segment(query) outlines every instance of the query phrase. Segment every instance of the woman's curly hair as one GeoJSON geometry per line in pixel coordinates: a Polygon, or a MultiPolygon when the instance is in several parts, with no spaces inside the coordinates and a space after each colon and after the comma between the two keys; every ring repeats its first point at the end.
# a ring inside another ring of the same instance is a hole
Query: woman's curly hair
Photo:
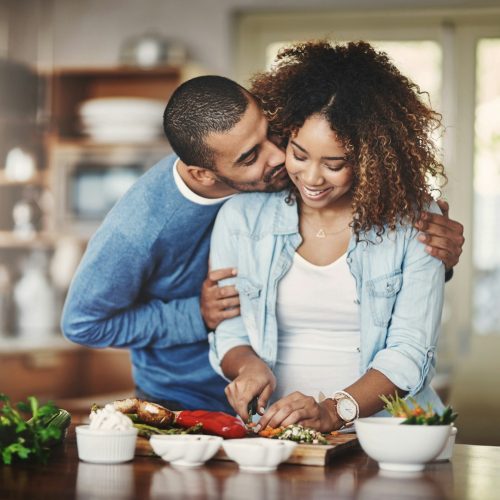
{"type": "Polygon", "coordinates": [[[431,177],[446,181],[443,165],[438,161],[436,148],[431,138],[432,132],[441,127],[440,115],[434,111],[419,98],[423,93],[418,86],[400,73],[385,53],[376,51],[367,42],[354,42],[332,46],[328,41],[311,41],[292,45],[280,51],[274,66],[270,71],[256,75],[252,80],[251,92],[261,101],[263,110],[269,122],[269,133],[276,138],[281,146],[286,146],[289,137],[303,125],[306,119],[315,114],[325,117],[345,148],[354,173],[353,190],[353,229],[358,238],[360,233],[375,228],[379,236],[384,232],[384,225],[393,230],[400,222],[414,223],[431,200],[432,189],[429,183],[431,177]]]}

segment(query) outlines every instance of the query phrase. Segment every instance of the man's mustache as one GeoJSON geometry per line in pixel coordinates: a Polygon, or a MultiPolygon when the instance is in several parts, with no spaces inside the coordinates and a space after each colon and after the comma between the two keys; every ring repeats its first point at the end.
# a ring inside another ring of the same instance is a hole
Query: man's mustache
{"type": "Polygon", "coordinates": [[[271,181],[273,176],[286,165],[285,164],[283,161],[283,163],[273,168],[270,172],[265,175],[263,179],[266,183],[271,181]]]}

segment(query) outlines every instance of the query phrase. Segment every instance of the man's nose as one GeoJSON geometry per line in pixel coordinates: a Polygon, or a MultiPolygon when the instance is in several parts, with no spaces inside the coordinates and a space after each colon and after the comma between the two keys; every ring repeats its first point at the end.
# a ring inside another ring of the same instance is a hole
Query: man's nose
{"type": "Polygon", "coordinates": [[[267,162],[269,166],[274,167],[284,163],[285,161],[285,153],[278,147],[272,142],[268,140],[267,142],[268,148],[268,157],[267,162]]]}

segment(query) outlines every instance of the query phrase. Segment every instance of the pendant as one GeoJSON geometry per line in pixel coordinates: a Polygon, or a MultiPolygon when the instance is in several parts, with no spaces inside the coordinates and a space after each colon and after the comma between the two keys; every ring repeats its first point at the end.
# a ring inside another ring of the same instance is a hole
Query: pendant
{"type": "Polygon", "coordinates": [[[322,228],[320,229],[319,229],[315,236],[318,238],[326,238],[326,234],[324,230],[322,228]]]}

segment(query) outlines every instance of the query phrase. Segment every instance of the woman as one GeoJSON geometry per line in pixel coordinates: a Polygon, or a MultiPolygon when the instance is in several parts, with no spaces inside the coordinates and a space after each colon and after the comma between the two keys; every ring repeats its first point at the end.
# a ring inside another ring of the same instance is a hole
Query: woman
{"type": "Polygon", "coordinates": [[[280,53],[275,69],[254,78],[253,93],[261,99],[272,132],[286,147],[286,166],[293,186],[289,193],[243,195],[229,201],[219,212],[212,238],[211,262],[214,267],[238,267],[237,287],[240,293],[242,316],[222,322],[211,339],[211,363],[232,381],[225,390],[233,409],[245,419],[249,402],[257,396],[261,426],[279,426],[298,422],[325,432],[337,429],[359,416],[373,415],[384,407],[379,395],[410,394],[422,403],[432,403],[437,410],[443,407],[429,385],[432,375],[443,300],[444,270],[441,262],[425,253],[413,226],[423,209],[438,210],[432,200],[428,177],[445,177],[429,134],[440,125],[439,117],[418,98],[418,88],[398,72],[385,55],[363,42],[332,46],[325,41],[293,45],[280,53]],[[264,411],[271,396],[277,401],[264,411]]]}

